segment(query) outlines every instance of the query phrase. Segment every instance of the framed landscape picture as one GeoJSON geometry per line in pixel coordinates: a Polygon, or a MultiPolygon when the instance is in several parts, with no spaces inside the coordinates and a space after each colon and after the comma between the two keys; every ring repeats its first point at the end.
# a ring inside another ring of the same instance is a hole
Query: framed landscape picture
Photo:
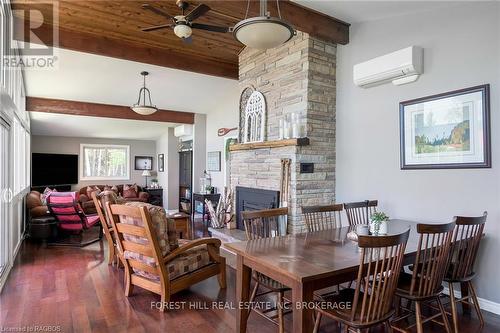
{"type": "Polygon", "coordinates": [[[490,127],[489,102],[489,84],[474,87],[422,98],[406,101],[400,103],[400,131],[401,169],[439,169],[462,168],[491,168],[490,127]]]}

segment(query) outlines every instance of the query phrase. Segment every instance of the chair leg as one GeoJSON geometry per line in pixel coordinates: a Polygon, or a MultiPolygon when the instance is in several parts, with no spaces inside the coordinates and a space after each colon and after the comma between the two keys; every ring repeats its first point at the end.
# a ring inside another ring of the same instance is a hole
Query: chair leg
{"type": "Polygon", "coordinates": [[[256,296],[258,290],[259,284],[260,283],[256,282],[249,299],[249,302],[248,313],[250,313],[252,309],[252,303],[253,303],[256,296]]]}
{"type": "Polygon", "coordinates": [[[319,329],[321,321],[322,314],[319,312],[318,312],[316,317],[315,319],[315,323],[313,333],[317,333],[319,329]]]}
{"type": "Polygon", "coordinates": [[[444,307],[439,296],[435,298],[437,302],[442,316],[444,325],[447,333],[451,333],[451,329],[446,312],[444,307]]]}
{"type": "Polygon", "coordinates": [[[396,295],[394,300],[395,308],[395,316],[397,319],[400,315],[401,301],[401,297],[397,296],[396,295]]]}
{"type": "Polygon", "coordinates": [[[217,277],[218,278],[218,282],[221,289],[226,289],[226,268],[225,261],[219,264],[221,268],[220,267],[220,272],[217,277]]]}
{"type": "Polygon", "coordinates": [[[283,296],[284,298],[284,294],[283,292],[279,292],[278,294],[277,305],[278,314],[279,328],[279,333],[284,333],[284,318],[283,314],[284,302],[283,296]]]}
{"type": "Polygon", "coordinates": [[[393,333],[393,331],[392,326],[391,326],[389,321],[385,321],[387,322],[384,322],[384,330],[389,333],[393,333]]]}
{"type": "Polygon", "coordinates": [[[168,303],[170,299],[170,295],[165,291],[163,291],[161,295],[161,301],[160,310],[161,312],[165,312],[166,308],[166,304],[168,303]]]}
{"type": "Polygon", "coordinates": [[[484,320],[478,301],[475,289],[472,283],[472,281],[469,281],[468,284],[470,290],[474,305],[478,318],[480,322],[481,327],[485,326],[484,325],[484,320]]]}
{"type": "Polygon", "coordinates": [[[131,280],[131,275],[127,266],[125,266],[125,273],[124,271],[125,277],[125,296],[129,297],[132,294],[134,286],[132,285],[131,280]]]}
{"type": "Polygon", "coordinates": [[[113,265],[113,264],[115,260],[115,247],[113,243],[108,241],[108,265],[113,265]]]}
{"type": "Polygon", "coordinates": [[[417,333],[423,333],[423,328],[421,312],[421,307],[420,302],[416,301],[415,304],[416,315],[416,319],[417,333]]]}
{"type": "Polygon", "coordinates": [[[451,306],[452,320],[453,322],[454,332],[457,333],[459,332],[458,323],[458,318],[457,307],[453,284],[454,283],[450,282],[448,283],[449,289],[449,294],[451,306]]]}

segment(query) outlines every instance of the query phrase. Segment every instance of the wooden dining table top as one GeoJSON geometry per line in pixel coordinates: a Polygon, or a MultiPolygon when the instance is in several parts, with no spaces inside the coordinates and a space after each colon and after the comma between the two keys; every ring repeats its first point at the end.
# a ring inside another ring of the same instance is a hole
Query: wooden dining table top
{"type": "MultiPolygon", "coordinates": [[[[347,234],[355,228],[347,226],[345,227],[276,237],[251,240],[224,244],[225,247],[249,260],[258,261],[260,265],[266,266],[279,273],[285,275],[291,279],[302,283],[308,281],[351,272],[359,267],[361,252],[356,242],[348,239],[347,234]]],[[[419,236],[416,230],[417,222],[396,219],[388,221],[388,235],[403,233],[409,228],[410,234],[404,255],[410,256],[416,253],[419,236]]]]}

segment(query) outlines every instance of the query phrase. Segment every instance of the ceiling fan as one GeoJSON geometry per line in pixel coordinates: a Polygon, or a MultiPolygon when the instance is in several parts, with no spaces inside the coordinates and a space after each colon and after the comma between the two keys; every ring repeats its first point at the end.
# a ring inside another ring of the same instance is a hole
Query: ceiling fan
{"type": "Polygon", "coordinates": [[[197,29],[221,33],[226,33],[231,31],[231,28],[227,27],[218,26],[196,23],[192,22],[206,14],[210,9],[210,7],[204,4],[200,4],[187,14],[185,14],[185,10],[189,7],[189,3],[181,0],[177,0],[176,4],[182,11],[181,15],[173,16],[149,4],[143,4],[142,8],[150,11],[167,19],[173,22],[165,24],[144,28],[141,31],[147,32],[169,28],[173,28],[175,35],[182,39],[186,43],[192,43],[192,29],[197,29]]]}

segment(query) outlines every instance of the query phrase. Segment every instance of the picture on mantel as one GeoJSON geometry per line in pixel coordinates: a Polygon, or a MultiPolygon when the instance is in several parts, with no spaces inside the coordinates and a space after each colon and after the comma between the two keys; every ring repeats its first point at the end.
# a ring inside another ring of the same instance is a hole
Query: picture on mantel
{"type": "Polygon", "coordinates": [[[258,91],[254,91],[250,96],[247,103],[245,108],[244,127],[243,134],[244,132],[243,143],[260,142],[265,141],[265,137],[266,117],[267,114],[266,109],[266,102],[264,97],[262,93],[258,91]]]}

